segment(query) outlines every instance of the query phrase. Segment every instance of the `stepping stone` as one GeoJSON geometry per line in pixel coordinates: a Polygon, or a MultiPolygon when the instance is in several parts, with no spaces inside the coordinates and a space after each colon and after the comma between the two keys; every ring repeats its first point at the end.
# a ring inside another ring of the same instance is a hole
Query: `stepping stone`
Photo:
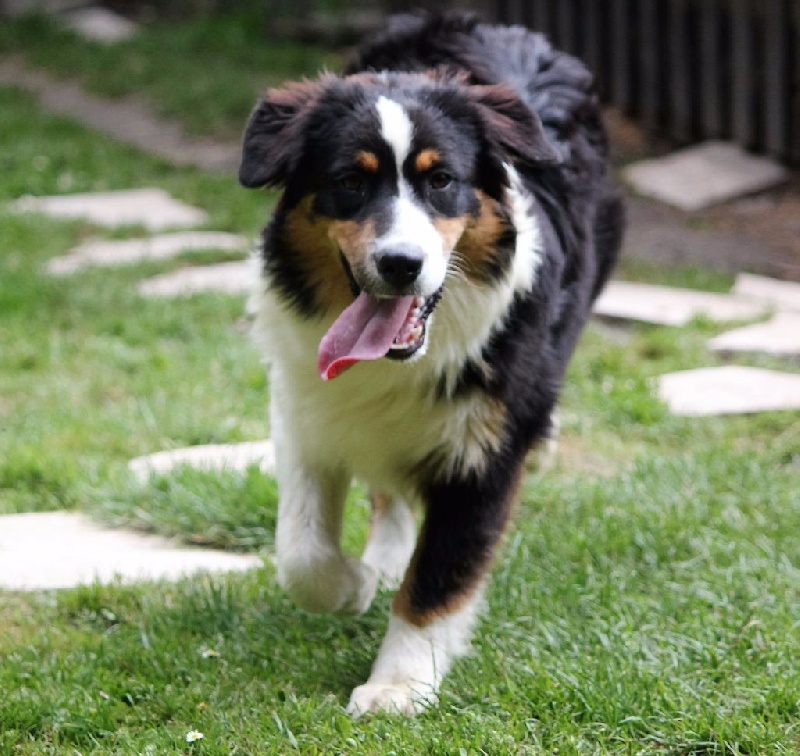
{"type": "Polygon", "coordinates": [[[270,475],[275,473],[275,456],[273,442],[268,439],[263,441],[213,445],[203,445],[161,452],[136,458],[129,462],[129,468],[140,482],[146,482],[151,475],[166,475],[179,466],[187,466],[197,469],[211,471],[223,470],[242,471],[253,465],[258,465],[263,473],[270,475]]]}
{"type": "Polygon", "coordinates": [[[774,187],[788,178],[788,172],[778,163],[768,158],[751,155],[735,145],[723,142],[711,141],[672,153],[664,157],[641,161],[627,167],[623,172],[623,176],[636,192],[688,211],[697,211],[713,205],[774,187]]]}
{"type": "Polygon", "coordinates": [[[39,213],[58,218],[71,219],[83,219],[98,225],[113,227],[127,225],[142,225],[151,231],[160,231],[168,228],[196,226],[208,222],[208,216],[204,211],[176,200],[161,189],[146,188],[136,190],[37,197],[29,196],[23,197],[10,204],[11,211],[22,213],[39,213]]]}
{"type": "Polygon", "coordinates": [[[33,95],[42,109],[64,115],[94,130],[137,148],[147,153],[156,155],[175,165],[188,165],[211,171],[224,172],[227,177],[235,175],[241,156],[241,145],[238,140],[221,142],[217,139],[188,137],[180,123],[160,117],[136,95],[112,98],[100,97],[85,92],[77,81],[57,77],[40,69],[31,67],[16,55],[0,58],[0,84],[23,89],[33,95]]]}
{"type": "Polygon", "coordinates": [[[107,267],[128,265],[142,261],[167,259],[188,251],[203,250],[212,250],[245,251],[251,246],[251,241],[242,236],[220,232],[181,232],[145,238],[116,241],[96,241],[84,243],[73,249],[66,255],[51,259],[47,265],[47,272],[53,275],[67,275],[88,267],[107,267]]]}
{"type": "Polygon", "coordinates": [[[735,294],[750,297],[768,302],[777,309],[785,309],[800,312],[800,284],[741,272],[737,277],[732,292],[735,294]]]}
{"type": "Polygon", "coordinates": [[[167,274],[152,277],[139,284],[138,290],[141,295],[148,297],[185,297],[200,293],[214,292],[229,294],[248,294],[258,277],[250,260],[224,263],[208,266],[189,267],[167,274]]]}
{"type": "Polygon", "coordinates": [[[191,547],[182,547],[164,538],[102,527],[80,513],[55,512],[0,516],[0,589],[26,591],[66,588],[96,582],[107,583],[120,579],[125,583],[164,579],[173,580],[199,572],[243,571],[260,567],[263,563],[259,557],[191,547]]]}
{"type": "Polygon", "coordinates": [[[128,40],[135,36],[139,29],[138,25],[132,21],[106,8],[98,7],[88,7],[71,11],[61,16],[62,22],[85,40],[109,44],[128,40]]]}
{"type": "Polygon", "coordinates": [[[658,379],[658,394],[674,414],[688,416],[740,414],[782,410],[800,410],[800,375],[747,367],[728,366],[676,372],[662,376],[658,379]]]}
{"type": "Polygon", "coordinates": [[[595,303],[594,314],[606,318],[631,320],[667,326],[684,326],[693,319],[701,316],[717,322],[755,319],[768,313],[769,308],[766,304],[743,297],[727,294],[710,293],[678,288],[618,281],[611,281],[595,303]]]}
{"type": "Polygon", "coordinates": [[[800,312],[778,312],[771,320],[726,332],[710,340],[708,344],[713,351],[724,353],[756,353],[789,358],[800,358],[800,312]]]}

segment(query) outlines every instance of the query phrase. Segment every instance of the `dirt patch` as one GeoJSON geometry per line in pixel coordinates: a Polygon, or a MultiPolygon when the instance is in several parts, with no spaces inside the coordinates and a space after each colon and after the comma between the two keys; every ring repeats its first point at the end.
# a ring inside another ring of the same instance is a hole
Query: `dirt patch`
{"type": "MultiPolygon", "coordinates": [[[[777,189],[696,212],[684,212],[658,202],[637,196],[626,189],[629,224],[623,254],[629,257],[645,259],[656,264],[671,266],[684,265],[708,267],[727,272],[748,271],[786,280],[800,281],[800,176],[795,171],[788,182],[777,189]]],[[[617,167],[638,160],[665,154],[671,148],[666,142],[652,139],[637,125],[610,108],[605,115],[611,139],[614,163],[617,167]]]]}

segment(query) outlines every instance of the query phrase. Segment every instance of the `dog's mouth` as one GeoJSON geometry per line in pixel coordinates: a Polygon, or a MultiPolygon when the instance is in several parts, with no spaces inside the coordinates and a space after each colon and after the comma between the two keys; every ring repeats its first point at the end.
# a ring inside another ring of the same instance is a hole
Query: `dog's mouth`
{"type": "Polygon", "coordinates": [[[318,347],[318,370],[322,380],[331,380],[358,362],[366,360],[376,360],[384,357],[399,361],[407,360],[422,350],[428,339],[428,320],[441,296],[441,288],[428,297],[416,296],[375,296],[367,293],[360,288],[345,264],[355,298],[354,302],[343,311],[323,337],[318,347]]]}
{"type": "Polygon", "coordinates": [[[414,301],[398,334],[393,340],[386,357],[395,360],[404,360],[408,359],[418,352],[425,345],[427,337],[427,322],[441,296],[442,290],[441,288],[428,298],[418,296],[414,297],[414,301]]]}

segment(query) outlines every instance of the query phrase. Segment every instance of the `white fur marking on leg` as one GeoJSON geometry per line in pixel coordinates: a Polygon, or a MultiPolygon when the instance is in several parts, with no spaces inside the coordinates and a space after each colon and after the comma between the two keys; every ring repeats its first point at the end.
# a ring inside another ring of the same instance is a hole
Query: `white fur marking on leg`
{"type": "Polygon", "coordinates": [[[361,613],[369,607],[377,588],[378,576],[373,568],[356,559],[343,555],[339,545],[344,499],[349,480],[343,475],[312,475],[296,463],[289,462],[286,450],[280,446],[276,447],[279,491],[278,519],[276,533],[277,580],[299,607],[314,612],[334,612],[361,613]]]}
{"type": "Polygon", "coordinates": [[[388,628],[368,681],[353,691],[347,710],[355,716],[377,711],[413,715],[437,703],[440,684],[455,658],[466,653],[481,601],[481,592],[477,591],[459,610],[420,628],[392,613],[388,628]]]}
{"type": "Polygon", "coordinates": [[[394,498],[387,503],[386,507],[377,513],[370,530],[368,543],[361,560],[373,568],[379,575],[384,586],[391,589],[399,588],[415,545],[416,528],[413,513],[404,499],[394,498]]]}

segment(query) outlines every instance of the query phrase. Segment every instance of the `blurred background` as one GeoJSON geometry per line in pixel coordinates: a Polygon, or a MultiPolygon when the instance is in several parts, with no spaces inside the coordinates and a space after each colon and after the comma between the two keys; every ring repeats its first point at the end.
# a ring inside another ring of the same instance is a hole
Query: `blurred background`
{"type": "MultiPolygon", "coordinates": [[[[427,9],[453,7],[473,10],[489,21],[522,24],[546,34],[556,46],[583,59],[595,75],[598,89],[606,107],[615,164],[621,171],[637,161],[661,157],[688,145],[720,141],[785,168],[784,179],[773,188],[687,214],[661,203],[646,202],[637,191],[630,196],[631,226],[625,253],[663,264],[700,264],[731,272],[745,269],[785,279],[800,280],[800,183],[796,169],[800,162],[800,0],[435,0],[424,4],[427,9]]],[[[42,70],[108,98],[135,97],[207,144],[206,166],[232,164],[242,125],[259,92],[286,79],[315,75],[321,69],[339,70],[354,45],[390,13],[412,10],[421,4],[405,0],[34,0],[0,0],[0,80],[40,93],[42,70]]],[[[138,146],[158,148],[159,140],[141,138],[138,146]]]]}
{"type": "MultiPolygon", "coordinates": [[[[405,0],[263,0],[266,34],[310,43],[351,44],[388,13],[407,10],[423,5],[428,9],[446,7],[472,8],[491,21],[524,24],[548,34],[558,46],[584,59],[596,74],[605,99],[638,120],[649,130],[679,141],[707,138],[732,139],[744,146],[789,161],[800,162],[800,2],[796,0],[492,0],[438,0],[422,3],[405,0]]],[[[225,12],[249,3],[238,0],[107,0],[100,4],[129,18],[149,22],[225,12]]],[[[55,12],[93,4],[88,0],[0,0],[0,7],[13,14],[34,8],[55,12]]]]}
{"type": "MultiPolygon", "coordinates": [[[[595,73],[604,99],[638,120],[651,132],[679,141],[715,138],[732,139],[745,147],[793,162],[800,161],[800,2],[793,0],[522,0],[430,0],[424,3],[405,0],[263,0],[266,35],[305,42],[337,45],[352,43],[379,23],[386,14],[420,7],[433,8],[456,7],[474,9],[487,19],[505,23],[521,23],[547,34],[559,47],[584,59],[595,73]]],[[[13,15],[34,9],[56,13],[98,3],[128,18],[148,22],[224,13],[248,3],[243,0],[102,0],[0,0],[0,8],[13,15]]]]}

